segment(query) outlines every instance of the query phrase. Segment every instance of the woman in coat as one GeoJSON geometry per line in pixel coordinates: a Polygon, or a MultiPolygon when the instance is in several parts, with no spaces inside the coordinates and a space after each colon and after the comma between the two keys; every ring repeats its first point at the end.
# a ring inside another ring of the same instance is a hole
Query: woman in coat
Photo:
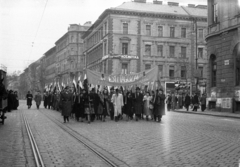
{"type": "Polygon", "coordinates": [[[31,108],[33,96],[30,92],[29,90],[26,96],[28,109],[31,108]]]}
{"type": "Polygon", "coordinates": [[[38,110],[41,103],[42,98],[40,94],[40,92],[36,92],[38,93],[36,94],[34,99],[36,103],[37,108],[38,110]]]}
{"type": "Polygon", "coordinates": [[[154,117],[155,122],[158,118],[158,122],[161,122],[161,119],[164,114],[165,116],[165,95],[164,95],[162,90],[157,90],[157,92],[154,98],[155,98],[154,101],[154,112],[153,110],[154,117]]]}
{"type": "Polygon", "coordinates": [[[67,120],[68,123],[69,121],[69,117],[71,114],[73,102],[73,95],[71,91],[70,92],[70,88],[68,85],[62,93],[61,91],[60,102],[61,104],[62,102],[62,114],[64,121],[65,124],[67,120]]]}

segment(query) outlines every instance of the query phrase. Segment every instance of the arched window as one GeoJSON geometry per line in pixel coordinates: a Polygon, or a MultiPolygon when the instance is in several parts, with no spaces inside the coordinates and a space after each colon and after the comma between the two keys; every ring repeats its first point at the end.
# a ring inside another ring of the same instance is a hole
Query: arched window
{"type": "Polygon", "coordinates": [[[212,87],[216,87],[216,81],[217,67],[216,56],[215,55],[211,55],[210,59],[211,71],[210,69],[211,73],[211,85],[212,87]]]}
{"type": "Polygon", "coordinates": [[[238,43],[234,48],[233,52],[233,56],[235,60],[234,63],[235,61],[235,84],[236,86],[240,86],[240,43],[238,43]]]}

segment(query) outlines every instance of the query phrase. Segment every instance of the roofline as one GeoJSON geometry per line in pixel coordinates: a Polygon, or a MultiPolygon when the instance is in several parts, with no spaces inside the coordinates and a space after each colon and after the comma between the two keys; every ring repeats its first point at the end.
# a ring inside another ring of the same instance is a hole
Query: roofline
{"type": "Polygon", "coordinates": [[[65,39],[65,36],[69,33],[67,32],[55,42],[55,44],[56,46],[58,42],[59,43],[64,37],[65,39]]]}
{"type": "Polygon", "coordinates": [[[43,54],[46,56],[49,56],[54,50],[55,48],[56,50],[56,46],[53,47],[43,54]]]}
{"type": "MultiPolygon", "coordinates": [[[[82,37],[83,39],[88,36],[91,32],[91,30],[98,26],[101,21],[105,18],[106,18],[107,15],[112,14],[117,14],[121,12],[125,12],[130,15],[139,15],[147,17],[145,16],[151,15],[156,17],[157,15],[158,17],[160,16],[164,18],[173,19],[173,16],[178,19],[182,19],[182,17],[185,17],[185,19],[190,20],[195,20],[207,22],[207,16],[199,16],[191,15],[187,12],[188,15],[171,14],[167,13],[150,12],[146,11],[139,11],[128,9],[130,10],[124,9],[118,8],[120,9],[106,9],[98,18],[94,23],[86,32],[82,37]]],[[[186,12],[185,9],[184,11],[186,12]]]]}

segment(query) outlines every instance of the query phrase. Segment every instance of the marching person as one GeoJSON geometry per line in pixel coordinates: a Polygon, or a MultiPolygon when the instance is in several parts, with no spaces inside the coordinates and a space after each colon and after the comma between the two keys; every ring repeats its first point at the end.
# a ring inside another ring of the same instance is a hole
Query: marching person
{"type": "Polygon", "coordinates": [[[31,108],[33,96],[30,92],[29,90],[26,96],[28,109],[30,109],[31,108]]]}
{"type": "Polygon", "coordinates": [[[47,108],[48,104],[47,105],[48,101],[48,93],[46,92],[45,91],[43,97],[44,103],[44,107],[47,108]]]}
{"type": "Polygon", "coordinates": [[[141,117],[141,116],[143,108],[143,95],[144,94],[140,93],[140,89],[138,86],[136,89],[136,93],[133,95],[135,95],[134,98],[134,107],[136,119],[137,122],[141,117]]]}
{"type": "Polygon", "coordinates": [[[103,116],[102,121],[105,122],[106,116],[109,115],[109,104],[108,95],[108,91],[109,90],[105,89],[103,91],[103,113],[102,118],[103,116]]]}
{"type": "Polygon", "coordinates": [[[146,92],[146,94],[143,98],[144,104],[144,115],[146,115],[146,120],[148,121],[149,120],[149,116],[153,115],[152,114],[151,110],[154,109],[149,106],[151,106],[150,102],[152,98],[153,97],[151,97],[149,92],[146,92]]]}
{"type": "Polygon", "coordinates": [[[158,118],[158,122],[161,122],[161,119],[164,114],[165,116],[165,94],[164,96],[163,91],[164,90],[160,89],[158,90],[157,90],[154,101],[154,109],[153,113],[154,115],[154,119],[156,122],[158,118]]]}
{"type": "Polygon", "coordinates": [[[40,94],[40,92],[36,92],[38,93],[36,94],[34,99],[36,103],[37,108],[38,110],[41,103],[42,98],[40,94]]]}
{"type": "Polygon", "coordinates": [[[64,121],[65,124],[67,120],[68,123],[69,121],[69,117],[71,113],[73,102],[73,95],[70,91],[70,87],[68,86],[67,85],[65,89],[61,94],[60,99],[60,103],[62,103],[62,114],[64,121]]]}
{"type": "Polygon", "coordinates": [[[114,118],[114,106],[111,100],[114,93],[114,88],[112,87],[110,88],[109,101],[109,111],[111,120],[115,119],[114,118]]]}
{"type": "Polygon", "coordinates": [[[126,97],[125,112],[125,113],[127,116],[127,122],[130,118],[132,121],[133,117],[134,110],[133,103],[133,99],[131,91],[128,91],[126,97]]]}
{"type": "Polygon", "coordinates": [[[115,94],[113,94],[111,102],[112,100],[114,107],[114,115],[116,123],[118,121],[120,116],[122,113],[122,108],[124,104],[123,101],[123,97],[121,93],[120,95],[118,88],[115,89],[115,94]]]}

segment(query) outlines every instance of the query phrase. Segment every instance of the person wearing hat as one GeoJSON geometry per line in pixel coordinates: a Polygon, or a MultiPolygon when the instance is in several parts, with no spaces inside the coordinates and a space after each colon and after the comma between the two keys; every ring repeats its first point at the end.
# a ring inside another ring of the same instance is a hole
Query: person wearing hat
{"type": "Polygon", "coordinates": [[[31,108],[33,96],[30,92],[29,90],[26,96],[28,109],[30,109],[31,108]]]}
{"type": "Polygon", "coordinates": [[[40,92],[38,90],[37,94],[36,94],[34,99],[36,103],[36,104],[38,110],[41,103],[42,98],[40,92]]]}
{"type": "Polygon", "coordinates": [[[136,121],[141,118],[141,115],[143,111],[143,95],[144,94],[140,93],[140,88],[138,87],[137,86],[136,91],[133,97],[134,102],[134,106],[135,116],[136,121]]]}
{"type": "Polygon", "coordinates": [[[156,91],[156,94],[154,98],[154,108],[153,113],[154,117],[154,121],[157,121],[158,118],[158,122],[161,122],[161,119],[164,114],[165,116],[165,94],[164,96],[163,91],[164,90],[160,89],[156,91]]]}
{"type": "Polygon", "coordinates": [[[67,120],[69,123],[69,117],[71,114],[73,102],[73,95],[71,91],[70,92],[70,88],[68,85],[62,93],[61,91],[60,98],[60,103],[62,103],[62,114],[64,121],[65,124],[67,120]]]}
{"type": "Polygon", "coordinates": [[[120,116],[122,113],[122,108],[124,104],[123,101],[123,97],[121,93],[120,95],[118,88],[115,89],[115,95],[114,93],[111,100],[114,106],[114,115],[116,123],[118,121],[120,116]]]}

